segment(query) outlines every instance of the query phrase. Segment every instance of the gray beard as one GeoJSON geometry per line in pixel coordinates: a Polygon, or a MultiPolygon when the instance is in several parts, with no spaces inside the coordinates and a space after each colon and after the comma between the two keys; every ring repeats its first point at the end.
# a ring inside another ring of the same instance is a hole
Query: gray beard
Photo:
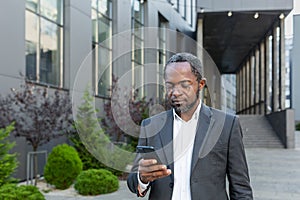
{"type": "Polygon", "coordinates": [[[184,113],[188,111],[193,108],[195,104],[196,104],[198,99],[199,99],[199,95],[200,91],[199,86],[198,88],[195,100],[190,104],[188,105],[183,109],[180,107],[178,107],[174,105],[171,106],[174,108],[177,115],[181,116],[181,113],[184,113]]]}

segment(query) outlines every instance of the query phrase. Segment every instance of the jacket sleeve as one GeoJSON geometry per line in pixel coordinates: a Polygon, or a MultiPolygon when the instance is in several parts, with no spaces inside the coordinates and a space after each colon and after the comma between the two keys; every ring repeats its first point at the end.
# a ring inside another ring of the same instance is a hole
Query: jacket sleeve
{"type": "Polygon", "coordinates": [[[253,198],[252,190],[250,185],[250,181],[245,153],[243,142],[243,136],[239,120],[236,116],[233,121],[233,125],[232,126],[229,140],[227,169],[227,173],[229,184],[229,191],[231,200],[239,200],[243,199],[252,200],[253,198]]]}
{"type": "MultiPolygon", "coordinates": [[[[127,181],[127,185],[130,191],[136,194],[137,194],[138,197],[144,197],[149,189],[150,188],[150,184],[148,187],[144,192],[140,193],[138,189],[139,186],[137,177],[138,167],[138,163],[141,158],[142,157],[138,154],[136,154],[136,157],[134,161],[133,166],[129,175],[128,176],[127,181]]],[[[137,144],[143,146],[147,145],[146,132],[144,126],[145,121],[142,121],[139,140],[137,144]]]]}

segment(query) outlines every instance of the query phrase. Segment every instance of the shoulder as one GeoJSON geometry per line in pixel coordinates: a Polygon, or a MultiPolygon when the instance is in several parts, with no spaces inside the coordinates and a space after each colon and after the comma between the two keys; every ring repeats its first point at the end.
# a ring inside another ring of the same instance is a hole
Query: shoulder
{"type": "Polygon", "coordinates": [[[142,121],[142,125],[149,125],[151,123],[161,123],[167,120],[168,119],[170,119],[173,115],[172,110],[168,110],[157,114],[145,119],[142,121]]]}
{"type": "Polygon", "coordinates": [[[235,121],[239,121],[238,116],[232,113],[231,113],[218,109],[204,105],[204,106],[208,108],[211,113],[212,118],[217,119],[215,120],[221,121],[219,120],[223,121],[224,120],[224,123],[234,123],[235,121]],[[224,119],[222,120],[220,119],[224,119]]]}

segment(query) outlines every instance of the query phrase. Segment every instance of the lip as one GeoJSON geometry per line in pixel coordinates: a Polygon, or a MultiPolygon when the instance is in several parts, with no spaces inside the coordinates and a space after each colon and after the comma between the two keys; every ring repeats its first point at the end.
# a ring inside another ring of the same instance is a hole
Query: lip
{"type": "Polygon", "coordinates": [[[172,103],[182,103],[183,101],[184,100],[178,99],[172,99],[172,103]]]}
{"type": "Polygon", "coordinates": [[[178,106],[182,105],[183,101],[177,100],[172,100],[172,104],[178,106]]]}

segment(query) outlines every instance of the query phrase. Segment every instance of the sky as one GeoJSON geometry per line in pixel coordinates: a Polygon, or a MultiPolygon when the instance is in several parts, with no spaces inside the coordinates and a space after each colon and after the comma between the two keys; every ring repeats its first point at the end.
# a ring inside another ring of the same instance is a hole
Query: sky
{"type": "Polygon", "coordinates": [[[285,21],[285,33],[286,37],[290,37],[293,36],[293,15],[299,15],[300,13],[300,0],[294,0],[294,7],[293,9],[286,18],[285,21]]]}

